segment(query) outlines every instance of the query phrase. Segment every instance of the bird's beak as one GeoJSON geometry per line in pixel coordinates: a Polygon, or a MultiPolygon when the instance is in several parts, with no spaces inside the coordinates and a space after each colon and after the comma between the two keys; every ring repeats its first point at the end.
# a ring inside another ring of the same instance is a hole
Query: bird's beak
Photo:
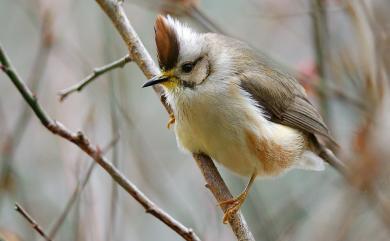
{"type": "Polygon", "coordinates": [[[142,88],[150,86],[157,84],[159,84],[167,81],[171,78],[165,74],[160,74],[162,75],[158,75],[152,78],[145,83],[142,87],[142,88]]]}

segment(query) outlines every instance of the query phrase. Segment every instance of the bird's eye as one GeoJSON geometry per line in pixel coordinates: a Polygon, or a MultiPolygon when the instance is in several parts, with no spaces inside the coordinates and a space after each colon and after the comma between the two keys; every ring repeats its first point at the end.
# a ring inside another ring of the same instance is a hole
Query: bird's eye
{"type": "Polygon", "coordinates": [[[189,73],[193,70],[194,64],[192,63],[186,63],[182,65],[181,68],[184,73],[189,73]]]}

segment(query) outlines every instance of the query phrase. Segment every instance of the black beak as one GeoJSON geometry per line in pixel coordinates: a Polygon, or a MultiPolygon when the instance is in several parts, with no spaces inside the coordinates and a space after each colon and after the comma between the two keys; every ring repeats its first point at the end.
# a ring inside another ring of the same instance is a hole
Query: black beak
{"type": "Polygon", "coordinates": [[[146,82],[142,87],[142,88],[150,86],[164,82],[169,80],[169,77],[163,75],[160,75],[156,76],[146,82]]]}

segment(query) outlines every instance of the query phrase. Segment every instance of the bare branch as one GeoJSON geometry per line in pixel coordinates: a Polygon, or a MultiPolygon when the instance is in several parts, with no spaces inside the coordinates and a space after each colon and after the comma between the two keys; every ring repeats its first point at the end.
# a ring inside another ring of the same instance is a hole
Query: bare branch
{"type": "MultiPolygon", "coordinates": [[[[109,214],[110,212],[110,217],[108,223],[106,233],[106,240],[111,240],[114,235],[115,230],[117,213],[118,206],[117,204],[119,195],[118,189],[119,189],[115,182],[116,181],[112,181],[111,186],[110,209],[109,214]]],[[[112,133],[119,133],[118,119],[117,112],[115,104],[115,91],[114,84],[115,84],[112,80],[110,83],[110,103],[111,125],[111,129],[112,133]]],[[[118,168],[119,164],[118,155],[118,148],[119,147],[115,146],[112,151],[112,162],[114,166],[118,168]]]]}
{"type": "Polygon", "coordinates": [[[96,162],[92,161],[88,167],[88,168],[83,178],[76,185],[76,186],[71,195],[66,203],[65,207],[49,232],[49,237],[53,239],[54,239],[58,231],[64,222],[74,204],[78,199],[80,195],[84,189],[89,180],[93,170],[96,165],[96,162]]]}
{"type": "Polygon", "coordinates": [[[128,54],[120,59],[101,67],[94,68],[91,74],[88,75],[88,76],[78,83],[70,87],[59,92],[60,101],[62,101],[69,95],[75,92],[80,92],[86,85],[90,84],[93,80],[97,78],[101,75],[116,68],[123,68],[127,63],[131,62],[131,58],[128,54]]]}
{"type": "MultiPolygon", "coordinates": [[[[10,132],[9,132],[2,148],[2,153],[0,160],[2,160],[2,164],[0,168],[0,183],[6,183],[13,180],[15,171],[12,165],[13,165],[14,156],[20,143],[24,135],[31,118],[31,113],[28,105],[23,105],[20,114],[14,122],[15,124],[10,132]]],[[[36,56],[33,62],[33,66],[27,79],[27,83],[31,88],[32,92],[37,93],[41,83],[41,79],[44,74],[54,42],[54,38],[52,29],[53,21],[51,11],[47,9],[43,12],[43,16],[41,22],[41,30],[39,46],[36,56]]]]}
{"type": "Polygon", "coordinates": [[[52,241],[45,233],[36,221],[29,215],[27,211],[22,208],[18,203],[15,203],[15,210],[21,214],[32,226],[34,230],[35,230],[47,241],[52,241]]]}
{"type": "Polygon", "coordinates": [[[330,115],[328,99],[328,95],[326,79],[326,63],[328,51],[328,45],[327,38],[328,40],[327,17],[326,12],[324,7],[324,3],[320,0],[314,0],[310,1],[311,5],[312,17],[312,21],[313,43],[315,52],[316,62],[320,79],[319,88],[323,90],[318,93],[320,98],[320,102],[322,115],[329,125],[330,115]]]}
{"type": "Polygon", "coordinates": [[[336,169],[348,181],[360,191],[364,193],[367,198],[375,203],[377,203],[379,208],[378,212],[384,224],[390,229],[390,206],[386,202],[381,196],[380,192],[377,191],[376,188],[371,185],[367,185],[365,188],[361,186],[357,185],[353,183],[353,177],[357,173],[352,172],[343,162],[334,155],[332,151],[321,145],[321,151],[320,156],[336,169]]]}
{"type": "MultiPolygon", "coordinates": [[[[219,173],[214,163],[210,159],[207,155],[201,154],[193,154],[193,157],[196,161],[207,183],[207,187],[212,193],[217,201],[217,202],[221,202],[227,200],[232,199],[233,197],[230,192],[219,173]]],[[[237,212],[229,221],[229,223],[233,230],[238,240],[255,240],[249,229],[249,228],[241,212],[237,212]]],[[[220,206],[224,212],[228,208],[224,205],[220,206]]]]}
{"type": "MultiPolygon", "coordinates": [[[[81,180],[79,180],[76,186],[67,202],[63,211],[51,229],[49,233],[49,238],[54,239],[59,229],[65,220],[72,207],[77,200],[81,193],[84,189],[89,180],[96,163],[97,162],[91,162],[85,174],[81,180]]],[[[104,154],[114,146],[115,146],[119,139],[119,135],[116,135],[113,140],[109,142],[107,146],[102,149],[102,154],[104,154]]]]}
{"type": "Polygon", "coordinates": [[[101,149],[92,145],[85,135],[81,132],[73,133],[60,123],[56,121],[53,121],[40,105],[35,97],[30,90],[17,74],[11,65],[0,44],[0,67],[9,77],[25,100],[29,105],[43,125],[54,134],[60,136],[76,145],[99,164],[120,186],[143,206],[145,210],[163,222],[186,240],[193,241],[200,241],[199,237],[191,230],[176,220],[155,204],[132,183],[117,169],[102,155],[101,149]]]}
{"type": "Polygon", "coordinates": [[[367,104],[363,101],[350,95],[344,91],[338,88],[330,86],[327,86],[325,90],[321,87],[317,86],[316,91],[321,94],[324,94],[324,91],[328,91],[329,93],[339,99],[339,100],[351,105],[357,108],[358,110],[363,111],[367,111],[367,104]]]}
{"type": "MultiPolygon", "coordinates": [[[[148,79],[160,73],[160,72],[149,54],[143,45],[137,34],[131,25],[120,3],[114,0],[96,0],[96,1],[111,20],[115,26],[128,48],[130,55],[148,79]]],[[[232,197],[232,196],[226,185],[220,175],[211,158],[206,155],[201,155],[193,154],[194,157],[209,187],[217,201],[226,200],[226,197],[232,197]]],[[[255,240],[249,229],[241,213],[239,212],[230,219],[229,223],[238,240],[255,240]]],[[[163,97],[161,87],[154,85],[154,89],[160,97],[161,101],[168,113],[172,113],[171,109],[163,97]]]]}

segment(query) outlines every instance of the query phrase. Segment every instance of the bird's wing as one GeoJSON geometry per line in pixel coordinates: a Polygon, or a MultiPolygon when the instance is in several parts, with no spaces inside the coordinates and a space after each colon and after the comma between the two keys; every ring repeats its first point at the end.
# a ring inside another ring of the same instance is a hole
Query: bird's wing
{"type": "Polygon", "coordinates": [[[335,143],[329,134],[328,129],[319,113],[309,101],[303,88],[293,77],[278,71],[274,68],[270,66],[262,64],[258,64],[255,72],[244,71],[240,76],[240,81],[241,88],[250,94],[253,98],[269,116],[270,121],[291,127],[303,131],[307,133],[320,135],[324,137],[332,143],[335,143]]]}

